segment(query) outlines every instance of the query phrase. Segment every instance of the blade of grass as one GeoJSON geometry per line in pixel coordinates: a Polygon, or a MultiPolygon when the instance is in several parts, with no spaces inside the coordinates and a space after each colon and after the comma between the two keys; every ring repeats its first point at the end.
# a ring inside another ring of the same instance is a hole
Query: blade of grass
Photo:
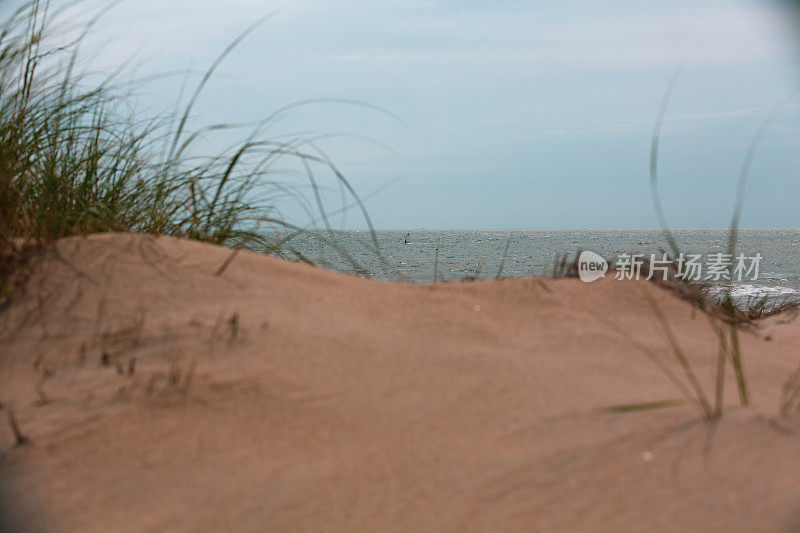
{"type": "Polygon", "coordinates": [[[499,280],[502,274],[506,257],[511,243],[511,235],[509,235],[504,249],[495,279],[499,280]]]}
{"type": "Polygon", "coordinates": [[[650,307],[671,347],[673,352],[693,390],[708,420],[713,419],[714,412],[698,379],[690,363],[684,353],[668,321],[655,300],[647,289],[643,289],[643,293],[650,307]]]}
{"type": "Polygon", "coordinates": [[[595,409],[599,412],[602,412],[616,414],[620,414],[654,410],[687,405],[689,402],[684,398],[680,398],[678,399],[673,399],[647,402],[624,404],[619,404],[602,407],[595,409]]]}
{"type": "Polygon", "coordinates": [[[438,236],[437,243],[435,249],[434,271],[433,278],[433,282],[437,284],[438,278],[438,273],[439,253],[441,241],[441,236],[438,236]]]}

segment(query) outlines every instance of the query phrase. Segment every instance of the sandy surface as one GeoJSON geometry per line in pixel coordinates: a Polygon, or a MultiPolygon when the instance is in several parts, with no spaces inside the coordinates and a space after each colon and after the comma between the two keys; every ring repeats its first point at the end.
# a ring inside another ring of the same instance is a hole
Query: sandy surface
{"type": "Polygon", "coordinates": [[[0,496],[3,526],[12,530],[86,531],[239,530],[677,530],[797,531],[800,526],[800,423],[778,411],[781,388],[800,361],[800,321],[773,319],[756,331],[741,334],[753,406],[742,408],[729,370],[724,415],[718,423],[703,422],[694,404],[614,415],[602,407],[682,398],[682,393],[648,357],[657,357],[679,373],[664,335],[643,295],[648,291],[659,304],[711,398],[719,343],[706,317],[653,284],[634,282],[518,279],[489,282],[414,285],[363,280],[273,258],[239,253],[220,276],[215,275],[231,250],[176,239],[121,235],[66,239],[53,248],[30,280],[26,295],[0,314],[0,496]],[[17,447],[5,418],[12,411],[29,443],[17,447]]]}

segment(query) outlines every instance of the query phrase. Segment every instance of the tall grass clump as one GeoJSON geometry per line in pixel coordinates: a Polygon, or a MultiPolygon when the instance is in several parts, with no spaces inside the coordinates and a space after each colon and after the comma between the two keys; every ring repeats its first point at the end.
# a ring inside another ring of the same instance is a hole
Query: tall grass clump
{"type": "MultiPolygon", "coordinates": [[[[733,372],[740,404],[745,407],[750,404],[750,394],[739,337],[739,326],[755,319],[786,310],[797,309],[797,302],[789,301],[767,304],[766,298],[758,302],[735,302],[732,293],[734,287],[728,286],[722,295],[721,301],[711,301],[707,296],[695,301],[706,315],[718,341],[718,349],[715,382],[715,400],[713,408],[696,378],[690,364],[684,355],[665,317],[651,297],[647,297],[654,314],[670,343],[673,354],[683,368],[694,390],[694,397],[690,399],[701,406],[705,419],[712,420],[721,417],[724,398],[724,387],[726,368],[729,362],[733,372]]],[[[765,118],[752,137],[739,171],[726,251],[729,258],[734,259],[750,168],[761,141],[771,124],[788,103],[798,95],[795,89],[777,104],[765,118]]],[[[662,99],[652,134],[650,160],[650,177],[651,193],[656,214],[674,259],[681,257],[681,251],[666,221],[661,202],[658,187],[658,152],[661,126],[674,88],[682,69],[682,64],[672,74],[662,99]]],[[[730,267],[727,273],[732,281],[730,267]]]]}
{"type": "MultiPolygon", "coordinates": [[[[291,135],[269,138],[263,134],[269,123],[295,107],[332,100],[312,100],[288,105],[260,121],[248,124],[214,124],[190,131],[193,108],[220,62],[259,24],[252,25],[227,47],[200,79],[187,102],[174,111],[143,116],[135,110],[135,95],[142,82],[123,78],[125,67],[103,76],[81,65],[80,46],[103,13],[79,27],[62,23],[64,12],[41,0],[31,0],[9,14],[0,25],[0,299],[11,292],[29,246],[66,236],[111,231],[126,231],[175,236],[235,247],[247,246],[268,252],[293,252],[291,240],[304,229],[283,219],[278,208],[285,202],[296,202],[313,218],[324,221],[330,230],[321,195],[320,174],[324,172],[363,214],[368,226],[372,227],[362,202],[318,142],[327,136],[291,135]],[[240,141],[210,156],[198,152],[196,142],[215,132],[239,133],[240,141]],[[299,176],[313,195],[290,183],[299,176]],[[277,227],[286,230],[277,233],[264,230],[277,227]]],[[[323,231],[316,238],[328,239],[323,231]]],[[[373,232],[375,251],[379,254],[373,232]]]]}

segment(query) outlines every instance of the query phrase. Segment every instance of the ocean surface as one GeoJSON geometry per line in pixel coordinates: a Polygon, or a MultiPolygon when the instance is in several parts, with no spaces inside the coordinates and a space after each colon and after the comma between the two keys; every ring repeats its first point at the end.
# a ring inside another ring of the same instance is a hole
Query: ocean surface
{"type": "MultiPolygon", "coordinates": [[[[309,260],[324,267],[383,280],[418,282],[457,280],[466,278],[489,279],[497,277],[548,276],[552,274],[555,260],[565,253],[574,257],[579,250],[590,250],[610,260],[618,261],[619,254],[656,254],[660,259],[662,250],[670,250],[661,229],[581,229],[575,230],[531,229],[527,230],[411,230],[377,231],[374,236],[368,231],[339,231],[302,235],[290,240],[289,245],[309,260]],[[406,233],[410,233],[410,243],[404,243],[406,233]]],[[[734,296],[739,299],[769,297],[773,299],[800,296],[800,228],[762,229],[739,229],[735,255],[743,254],[750,268],[757,253],[761,255],[757,279],[753,280],[753,270],[741,280],[707,280],[719,289],[732,285],[734,296]]],[[[672,231],[682,253],[703,255],[701,262],[708,266],[708,254],[727,253],[728,229],[678,229],[672,231]]],[[[606,275],[617,274],[613,268],[606,275]]]]}

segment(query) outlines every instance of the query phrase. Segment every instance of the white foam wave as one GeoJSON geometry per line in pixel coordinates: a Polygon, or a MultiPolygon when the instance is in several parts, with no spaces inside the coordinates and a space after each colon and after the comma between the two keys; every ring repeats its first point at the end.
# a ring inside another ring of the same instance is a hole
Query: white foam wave
{"type": "Polygon", "coordinates": [[[781,299],[794,296],[800,296],[800,291],[789,287],[781,286],[771,286],[748,284],[740,285],[714,285],[706,289],[707,294],[712,297],[723,296],[729,289],[732,298],[736,300],[751,300],[760,299],[765,297],[769,299],[781,299]]]}

